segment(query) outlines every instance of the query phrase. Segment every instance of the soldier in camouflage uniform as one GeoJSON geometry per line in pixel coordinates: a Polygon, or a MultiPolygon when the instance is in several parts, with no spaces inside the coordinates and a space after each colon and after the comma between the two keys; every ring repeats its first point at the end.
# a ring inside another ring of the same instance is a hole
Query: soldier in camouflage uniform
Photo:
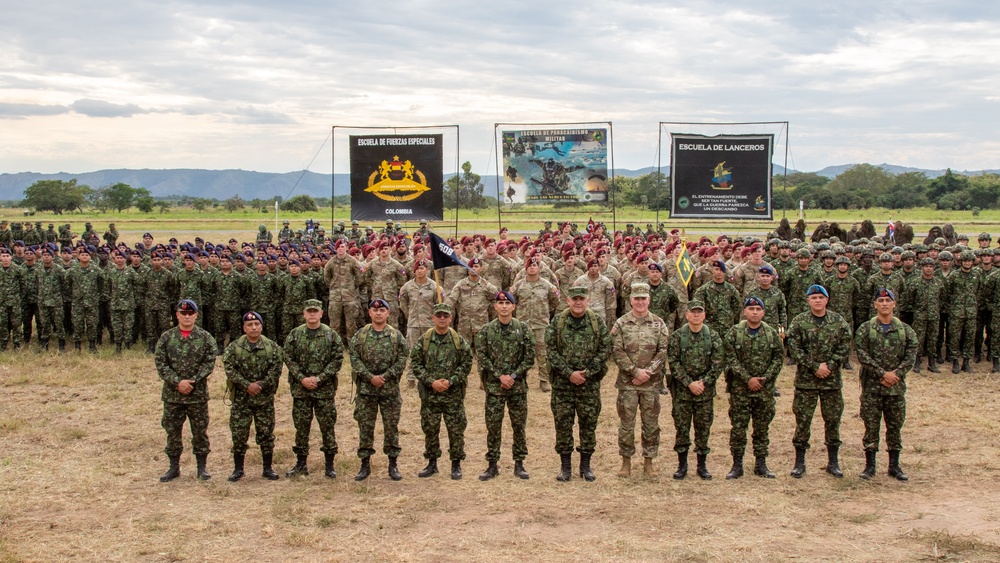
{"type": "Polygon", "coordinates": [[[622,458],[622,465],[618,477],[628,478],[631,473],[631,460],[635,453],[635,426],[637,410],[641,417],[642,456],[644,460],[643,473],[648,478],[655,477],[653,459],[658,455],[660,431],[658,420],[660,411],[660,391],[663,386],[669,332],[665,320],[649,311],[650,291],[648,284],[636,283],[630,289],[631,310],[616,321],[610,331],[612,347],[612,356],[618,368],[618,376],[615,383],[618,394],[616,403],[620,424],[618,434],[619,452],[622,458]]]}
{"type": "Polygon", "coordinates": [[[649,273],[648,280],[650,286],[649,311],[664,320],[667,324],[668,329],[673,328],[675,317],[681,306],[681,299],[676,289],[668,282],[663,279],[663,267],[658,263],[650,262],[648,266],[649,273]]]}
{"type": "Polygon", "coordinates": [[[44,247],[41,252],[42,258],[42,264],[38,271],[38,294],[39,316],[38,330],[40,342],[40,350],[47,350],[50,339],[54,335],[58,338],[59,352],[65,352],[65,332],[63,314],[63,287],[65,283],[65,270],[59,265],[55,263],[53,250],[49,247],[44,247]]]}
{"type": "MultiPolygon", "coordinates": [[[[414,263],[415,278],[404,283],[398,293],[398,304],[405,316],[406,324],[406,336],[408,347],[412,349],[418,339],[426,332],[433,327],[433,306],[440,301],[441,294],[435,281],[428,278],[429,264],[427,260],[420,260],[414,263]]],[[[411,368],[407,375],[410,387],[415,387],[416,378],[411,368]]]]}
{"type": "Polygon", "coordinates": [[[403,479],[396,462],[400,453],[398,424],[400,419],[402,402],[399,386],[400,380],[408,359],[409,350],[404,337],[399,330],[388,325],[389,307],[387,301],[376,299],[369,304],[368,313],[372,323],[361,328],[350,340],[349,349],[353,379],[358,387],[355,403],[354,416],[359,428],[358,456],[361,460],[361,468],[355,478],[356,482],[364,480],[371,474],[370,458],[374,453],[374,432],[378,414],[381,410],[383,426],[383,452],[389,459],[388,473],[391,479],[397,481],[403,479]]]}
{"type": "Polygon", "coordinates": [[[240,329],[241,307],[245,306],[246,284],[244,278],[232,270],[233,263],[230,256],[226,255],[220,257],[220,269],[213,281],[213,290],[215,297],[215,301],[212,313],[214,317],[212,325],[219,349],[220,356],[227,337],[231,343],[242,336],[239,335],[240,329]]]}
{"type": "Polygon", "coordinates": [[[730,447],[733,458],[733,467],[725,478],[734,479],[743,476],[743,461],[749,424],[753,420],[753,448],[755,459],[754,475],[770,478],[776,477],[766,466],[769,443],[769,426],[775,414],[774,386],[783,364],[784,350],[781,338],[775,329],[763,321],[766,314],[765,303],[757,297],[748,297],[744,302],[744,320],[729,330],[722,338],[727,361],[726,384],[730,399],[729,417],[731,422],[730,447]]]}
{"type": "Polygon", "coordinates": [[[209,422],[209,402],[208,379],[215,367],[215,341],[208,332],[196,326],[197,304],[189,300],[181,300],[176,307],[178,326],[165,331],[160,337],[155,348],[155,365],[160,378],[163,382],[161,396],[163,403],[163,414],[161,424],[167,435],[166,454],[170,462],[169,470],[159,478],[162,483],[172,480],[180,476],[179,461],[183,449],[182,432],[184,422],[188,419],[192,436],[192,448],[197,461],[197,479],[208,480],[211,476],[206,469],[207,456],[210,450],[207,430],[209,422]]]}
{"type": "Polygon", "coordinates": [[[706,317],[705,322],[717,335],[722,335],[738,322],[742,308],[740,295],[736,288],[726,280],[726,266],[721,260],[717,260],[711,266],[712,280],[704,284],[695,291],[693,298],[703,303],[706,317]]]}
{"type": "Polygon", "coordinates": [[[464,434],[467,424],[464,402],[468,377],[472,362],[472,351],[470,345],[450,326],[452,310],[448,303],[438,303],[433,308],[434,328],[427,330],[414,344],[410,353],[410,362],[417,380],[421,403],[421,425],[425,439],[425,457],[429,463],[417,476],[427,478],[437,473],[437,459],[442,455],[439,440],[441,419],[444,418],[449,440],[449,454],[452,464],[451,478],[457,480],[462,478],[461,463],[465,456],[464,445],[464,434]]]}
{"type": "Polygon", "coordinates": [[[158,335],[170,327],[170,304],[175,288],[174,273],[164,267],[163,262],[163,252],[156,251],[151,254],[151,267],[145,273],[142,280],[143,294],[143,313],[145,317],[145,328],[148,345],[148,352],[153,354],[158,335]]]}
{"type": "Polygon", "coordinates": [[[454,314],[458,316],[457,330],[461,336],[475,348],[475,338],[478,332],[492,319],[496,316],[493,301],[500,288],[481,276],[483,266],[479,258],[474,258],[468,263],[470,270],[468,276],[456,284],[449,293],[446,300],[452,307],[454,314]]]}
{"type": "Polygon", "coordinates": [[[297,260],[290,260],[288,266],[289,274],[278,276],[278,293],[282,302],[281,321],[279,332],[279,342],[285,343],[291,330],[301,324],[302,318],[302,311],[307,301],[314,297],[311,279],[301,273],[301,262],[297,260]]]}
{"type": "Polygon", "coordinates": [[[978,309],[977,299],[980,289],[981,279],[978,272],[973,270],[974,256],[971,251],[965,250],[959,256],[960,269],[952,272],[945,280],[945,290],[948,306],[948,350],[953,360],[952,373],[957,374],[961,370],[971,374],[970,360],[973,352],[978,309]],[[961,357],[962,363],[959,369],[959,362],[961,357]]]}
{"type": "Polygon", "coordinates": [[[915,331],[892,315],[896,302],[893,292],[883,287],[876,292],[874,303],[877,316],[862,324],[856,332],[855,339],[856,348],[861,366],[861,417],[865,426],[863,444],[867,464],[860,477],[868,481],[874,476],[876,469],[876,454],[878,449],[881,420],[885,418],[887,448],[889,457],[888,475],[907,482],[908,478],[899,466],[899,455],[902,448],[901,429],[905,420],[905,377],[915,359],[918,345],[915,331]]]}
{"type": "Polygon", "coordinates": [[[514,474],[521,479],[530,478],[523,465],[527,452],[526,436],[528,373],[534,362],[534,334],[525,322],[513,318],[516,302],[511,293],[496,291],[493,300],[497,318],[481,329],[476,335],[475,351],[481,380],[486,391],[485,406],[485,416],[487,431],[487,469],[478,477],[483,481],[491,479],[500,473],[497,466],[500,456],[502,428],[505,406],[509,413],[513,439],[512,451],[514,463],[514,474]]]}
{"type": "Polygon", "coordinates": [[[279,383],[284,358],[282,349],[273,341],[263,336],[263,318],[255,312],[251,311],[242,316],[243,335],[232,342],[225,350],[222,359],[228,383],[231,388],[230,427],[233,444],[234,471],[228,480],[234,483],[244,477],[244,464],[251,423],[255,426],[255,440],[262,453],[262,476],[269,480],[277,480],[279,476],[272,468],[275,424],[274,399],[279,383]]]}
{"type": "Polygon", "coordinates": [[[285,476],[308,475],[309,434],[314,415],[319,424],[325,457],[325,476],[335,479],[334,458],[338,450],[335,433],[336,411],[335,395],[338,387],[338,376],[343,360],[344,350],[339,335],[321,321],[323,312],[322,301],[315,299],[307,299],[304,304],[303,316],[306,322],[290,331],[284,345],[285,362],[288,367],[288,378],[293,400],[292,418],[296,433],[293,451],[297,457],[297,463],[285,476]]]}
{"type": "MultiPolygon", "coordinates": [[[[190,253],[185,253],[182,262],[184,267],[175,274],[175,281],[180,299],[188,299],[201,304],[204,285],[204,275],[201,269],[197,267],[194,255],[190,253]]],[[[199,328],[202,325],[202,318],[198,316],[197,320],[199,328]]]]}
{"type": "Polygon", "coordinates": [[[92,257],[95,251],[93,246],[87,246],[79,253],[79,264],[67,272],[72,298],[72,317],[73,331],[75,350],[81,350],[82,339],[86,335],[89,345],[89,350],[93,353],[97,352],[97,345],[99,310],[99,299],[103,273],[92,261],[92,257]]]}
{"type": "Polygon", "coordinates": [[[795,465],[791,473],[794,478],[801,478],[805,471],[805,453],[809,446],[812,420],[818,401],[821,405],[821,411],[825,426],[825,442],[828,453],[827,473],[839,478],[843,476],[839,467],[838,452],[840,445],[840,426],[844,405],[843,401],[841,369],[850,352],[851,328],[843,317],[826,309],[829,297],[826,289],[819,285],[812,285],[807,290],[807,300],[810,310],[798,315],[792,320],[788,332],[788,345],[796,362],[795,392],[793,402],[793,412],[796,418],[796,429],[793,441],[796,453],[795,465]]]}
{"type": "Polygon", "coordinates": [[[351,339],[357,331],[358,319],[360,315],[359,290],[364,282],[364,270],[360,263],[357,259],[347,253],[347,244],[342,241],[338,241],[335,246],[335,255],[326,264],[323,270],[323,279],[329,289],[329,300],[328,311],[330,326],[346,339],[351,339]]]}
{"type": "Polygon", "coordinates": [[[579,421],[580,476],[590,483],[596,479],[590,465],[591,459],[596,447],[596,429],[601,409],[600,385],[607,372],[607,360],[611,352],[610,334],[603,318],[590,310],[587,289],[583,287],[571,287],[567,299],[570,307],[553,318],[545,330],[544,343],[549,352],[552,387],[551,407],[554,417],[556,436],[556,451],[561,457],[561,469],[556,479],[563,482],[570,480],[572,471],[571,458],[574,446],[573,432],[574,422],[579,421]]]}
{"type": "MultiPolygon", "coordinates": [[[[613,282],[607,277],[600,273],[600,264],[598,259],[593,258],[587,262],[587,272],[576,279],[573,285],[587,287],[590,300],[590,308],[605,319],[607,326],[613,325],[616,319],[617,301],[617,294],[613,282]]],[[[660,292],[665,296],[668,292],[660,292]]],[[[656,264],[650,264],[651,268],[656,264]]]]}
{"type": "Polygon", "coordinates": [[[41,267],[37,261],[38,255],[34,246],[30,246],[24,250],[25,261],[21,266],[23,279],[22,284],[23,292],[21,302],[21,323],[23,338],[23,342],[26,346],[30,344],[33,329],[38,323],[38,271],[41,267]]]}
{"type": "Polygon", "coordinates": [[[799,314],[809,310],[805,295],[808,287],[821,284],[820,277],[816,270],[810,267],[812,256],[808,249],[802,248],[796,251],[795,257],[798,267],[791,268],[785,272],[783,277],[778,279],[786,299],[788,307],[787,319],[792,320],[799,314]]]}
{"type": "Polygon", "coordinates": [[[135,270],[127,266],[125,252],[118,250],[112,252],[114,266],[105,272],[105,278],[104,288],[109,300],[109,307],[111,315],[112,333],[115,341],[116,353],[121,353],[123,345],[130,350],[134,312],[137,306],[139,288],[141,281],[135,270]]]}
{"type": "Polygon", "coordinates": [[[688,454],[691,444],[690,432],[693,422],[695,437],[695,452],[697,456],[697,473],[704,481],[713,478],[707,468],[707,456],[710,451],[708,444],[714,416],[714,399],[716,392],[716,383],[725,363],[720,335],[705,323],[705,306],[700,300],[692,299],[688,304],[686,315],[687,323],[670,336],[667,355],[671,373],[672,416],[676,432],[674,449],[678,455],[678,468],[672,477],[679,480],[685,478],[688,470],[688,454]]]}
{"type": "Polygon", "coordinates": [[[365,271],[365,281],[371,292],[371,299],[384,299],[390,306],[389,325],[399,327],[399,317],[400,313],[398,299],[400,289],[407,280],[407,272],[400,262],[390,257],[391,244],[382,242],[378,252],[378,258],[372,261],[365,271]]]}
{"type": "Polygon", "coordinates": [[[918,346],[913,368],[914,373],[920,373],[920,357],[925,355],[928,359],[928,372],[939,373],[936,363],[935,348],[940,313],[942,305],[943,289],[944,283],[942,279],[934,275],[935,266],[934,259],[928,257],[922,259],[920,263],[921,275],[910,278],[904,287],[904,293],[900,300],[912,304],[913,316],[913,328],[916,335],[918,346]]]}
{"type": "Polygon", "coordinates": [[[247,275],[245,279],[248,284],[249,307],[262,316],[264,325],[264,333],[269,339],[277,341],[278,335],[277,327],[278,323],[277,309],[278,305],[279,289],[278,280],[276,276],[268,271],[268,259],[259,259],[254,266],[254,272],[247,275]]]}
{"type": "Polygon", "coordinates": [[[12,262],[13,257],[8,248],[0,245],[0,350],[6,350],[8,341],[12,339],[14,349],[19,350],[22,342],[22,333],[20,325],[21,317],[21,305],[23,289],[23,273],[22,268],[12,262]]]}
{"type": "MultiPolygon", "coordinates": [[[[858,307],[858,303],[862,300],[862,294],[860,286],[855,278],[849,275],[850,261],[844,256],[835,258],[834,265],[835,269],[834,273],[826,278],[826,288],[830,295],[828,309],[839,314],[847,321],[849,326],[855,327],[853,316],[854,312],[858,307]]],[[[847,370],[853,369],[849,359],[845,359],[843,368],[847,370]]]]}
{"type": "Polygon", "coordinates": [[[535,356],[538,365],[539,387],[544,392],[550,391],[550,364],[547,359],[550,348],[546,345],[546,331],[550,321],[559,304],[559,293],[557,288],[539,275],[541,265],[539,257],[533,257],[528,259],[525,265],[524,278],[514,283],[510,291],[518,304],[517,316],[520,320],[525,321],[534,333],[536,349],[535,356]]]}

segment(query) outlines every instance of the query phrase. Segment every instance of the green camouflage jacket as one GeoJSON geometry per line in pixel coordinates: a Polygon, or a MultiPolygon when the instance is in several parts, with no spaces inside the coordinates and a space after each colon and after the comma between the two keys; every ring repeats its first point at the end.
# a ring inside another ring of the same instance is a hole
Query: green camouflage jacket
{"type": "Polygon", "coordinates": [[[208,379],[215,367],[216,349],[216,342],[210,333],[196,326],[187,338],[183,338],[178,326],[163,332],[156,345],[154,359],[159,376],[163,381],[161,401],[172,403],[200,403],[209,401],[208,379]],[[185,396],[177,390],[177,384],[184,379],[194,381],[194,390],[185,396]]]}
{"type": "Polygon", "coordinates": [[[495,395],[510,395],[527,393],[528,388],[527,382],[528,370],[534,365],[535,355],[535,339],[532,331],[525,323],[514,318],[506,326],[497,319],[490,322],[478,332],[475,338],[475,351],[481,379],[488,394],[495,395]],[[505,374],[514,376],[515,380],[514,385],[509,389],[503,389],[499,377],[505,374]]]}
{"type": "Polygon", "coordinates": [[[337,375],[342,365],[344,352],[342,342],[338,334],[325,324],[321,324],[316,330],[311,330],[303,323],[290,331],[284,346],[284,360],[288,368],[288,380],[293,398],[334,398],[338,385],[337,375]],[[319,381],[316,389],[309,390],[302,386],[301,381],[307,377],[317,377],[319,381]]]}
{"type": "Polygon", "coordinates": [[[273,341],[261,335],[257,343],[251,343],[245,334],[228,345],[223,355],[222,359],[228,381],[235,387],[233,402],[257,406],[269,404],[274,398],[280,379],[284,357],[283,350],[273,341]],[[263,389],[257,396],[251,396],[247,391],[248,387],[257,381],[263,389]]]}

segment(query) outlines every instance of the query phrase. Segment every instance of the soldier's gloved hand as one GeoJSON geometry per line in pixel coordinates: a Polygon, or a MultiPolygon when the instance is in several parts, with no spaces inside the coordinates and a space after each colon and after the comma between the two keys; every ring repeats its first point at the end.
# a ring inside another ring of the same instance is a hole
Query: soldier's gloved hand
{"type": "Polygon", "coordinates": [[[371,384],[377,388],[381,388],[385,383],[385,378],[381,375],[376,375],[371,378],[371,384]]]}
{"type": "Polygon", "coordinates": [[[248,387],[247,392],[252,396],[256,396],[262,392],[262,386],[257,382],[252,382],[248,387]]]}
{"type": "Polygon", "coordinates": [[[177,388],[180,393],[184,395],[190,394],[193,390],[194,386],[192,380],[182,380],[178,383],[177,388]]]}
{"type": "Polygon", "coordinates": [[[504,374],[499,377],[501,383],[501,387],[506,390],[512,388],[515,382],[513,378],[511,378],[509,374],[504,374]]]}

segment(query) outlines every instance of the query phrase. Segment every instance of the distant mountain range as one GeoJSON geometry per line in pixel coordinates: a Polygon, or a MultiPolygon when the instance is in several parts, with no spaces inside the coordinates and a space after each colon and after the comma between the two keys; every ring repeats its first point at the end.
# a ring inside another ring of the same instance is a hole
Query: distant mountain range
{"type": "MultiPolygon", "coordinates": [[[[268,199],[278,195],[285,199],[302,193],[315,197],[331,197],[331,175],[305,171],[282,173],[269,173],[241,170],[174,169],[162,170],[138,169],[116,169],[74,174],[68,173],[45,174],[30,172],[0,174],[0,200],[21,200],[26,187],[39,180],[55,179],[67,181],[76,178],[78,182],[95,188],[123,182],[135,187],[145,187],[154,197],[177,196],[193,196],[224,200],[237,194],[246,200],[257,198],[268,199]]],[[[944,174],[944,170],[921,169],[881,163],[880,167],[893,174],[908,172],[922,172],[933,178],[944,174]]],[[[349,195],[349,174],[336,174],[335,181],[336,195],[349,195]]],[[[636,177],[655,172],[655,166],[635,170],[615,169],[616,176],[636,177]]],[[[850,168],[853,164],[824,167],[815,173],[832,178],[850,168]]],[[[491,194],[497,183],[496,175],[482,175],[487,194],[491,194]]],[[[785,169],[775,163],[774,174],[781,174],[785,169]]],[[[966,175],[977,174],[985,171],[954,171],[966,175]]],[[[663,172],[669,175],[669,167],[664,167],[663,172]]],[[[984,170],[995,174],[999,170],[984,170]]]]}

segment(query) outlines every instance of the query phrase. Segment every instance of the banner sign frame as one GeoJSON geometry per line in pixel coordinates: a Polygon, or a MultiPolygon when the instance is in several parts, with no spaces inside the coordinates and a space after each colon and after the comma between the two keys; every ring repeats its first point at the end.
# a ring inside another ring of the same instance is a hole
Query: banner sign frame
{"type": "Polygon", "coordinates": [[[772,163],[774,144],[774,134],[724,134],[712,136],[699,134],[670,132],[671,166],[671,217],[684,218],[700,218],[753,219],[774,220],[771,202],[772,190],[772,163]]]}

